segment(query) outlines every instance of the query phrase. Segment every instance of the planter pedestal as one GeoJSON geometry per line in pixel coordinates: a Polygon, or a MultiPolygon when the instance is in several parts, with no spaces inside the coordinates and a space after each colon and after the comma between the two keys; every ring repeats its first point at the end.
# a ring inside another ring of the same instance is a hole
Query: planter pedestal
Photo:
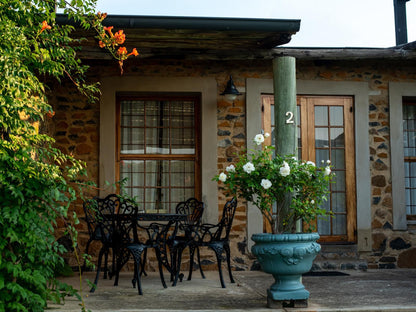
{"type": "Polygon", "coordinates": [[[276,308],[281,307],[306,307],[309,293],[302,284],[302,274],[307,272],[311,269],[313,261],[321,248],[316,242],[319,238],[319,234],[315,233],[275,234],[270,234],[263,233],[259,234],[254,234],[251,239],[256,243],[252,248],[252,252],[257,258],[264,272],[272,274],[276,282],[267,290],[267,295],[268,307],[276,308]]]}

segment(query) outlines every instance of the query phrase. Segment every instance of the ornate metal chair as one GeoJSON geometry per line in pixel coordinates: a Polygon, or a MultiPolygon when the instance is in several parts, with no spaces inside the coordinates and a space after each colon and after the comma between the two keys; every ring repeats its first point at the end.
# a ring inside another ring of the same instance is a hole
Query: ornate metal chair
{"type": "Polygon", "coordinates": [[[118,286],[119,274],[120,270],[129,260],[132,256],[134,260],[134,276],[132,280],[133,287],[137,285],[139,295],[143,294],[141,282],[141,273],[143,272],[144,264],[142,257],[145,251],[150,248],[154,248],[158,262],[160,276],[163,287],[166,288],[167,286],[164,279],[163,268],[164,259],[162,259],[162,254],[167,254],[160,251],[166,246],[165,242],[168,229],[165,224],[153,223],[147,226],[141,226],[137,223],[138,217],[138,207],[127,202],[121,202],[118,214],[116,218],[115,228],[113,242],[113,247],[116,258],[115,280],[114,285],[118,286]],[[144,242],[139,239],[137,230],[139,228],[148,234],[144,242]]]}
{"type": "MultiPolygon", "coordinates": [[[[177,283],[178,278],[182,281],[183,276],[180,272],[182,255],[183,251],[193,243],[196,237],[196,231],[201,222],[201,218],[204,210],[204,203],[195,198],[189,198],[188,200],[179,203],[176,207],[176,214],[184,214],[188,216],[185,220],[178,222],[178,232],[168,240],[168,244],[171,251],[171,262],[175,268],[175,276],[173,282],[174,287],[177,283]]],[[[192,266],[191,264],[188,279],[190,281],[192,274],[192,266]]],[[[202,278],[205,278],[201,266],[199,266],[202,278]]],[[[199,249],[197,249],[198,253],[199,256],[199,249]]]]}
{"type": "MultiPolygon", "coordinates": [[[[110,195],[103,199],[95,197],[84,202],[83,207],[89,235],[89,238],[86,244],[85,254],[88,254],[90,245],[93,241],[101,241],[105,258],[104,273],[104,278],[107,279],[108,265],[108,256],[111,243],[112,221],[108,220],[102,218],[102,215],[114,215],[116,208],[116,201],[114,201],[114,195],[110,195]],[[108,245],[105,248],[104,245],[108,245]],[[106,223],[108,224],[101,224],[106,223]]],[[[81,271],[84,272],[86,268],[85,260],[81,271]]]]}
{"type": "MultiPolygon", "coordinates": [[[[193,243],[189,245],[190,249],[191,266],[190,271],[192,267],[194,255],[194,251],[200,247],[207,247],[214,251],[216,256],[220,280],[222,288],[225,288],[221,266],[222,254],[225,251],[229,275],[231,283],[235,282],[232,275],[231,266],[230,245],[229,236],[237,205],[237,201],[235,197],[230,200],[224,206],[222,218],[218,224],[202,224],[198,227],[197,238],[193,243]]],[[[197,253],[199,266],[201,264],[199,252],[197,253]]]]}
{"type": "Polygon", "coordinates": [[[113,252],[112,270],[110,274],[114,273],[115,267],[115,258],[114,241],[115,219],[114,217],[117,209],[120,203],[118,196],[114,194],[111,194],[104,198],[105,199],[95,198],[92,200],[96,202],[95,220],[96,222],[96,228],[95,232],[100,234],[96,237],[99,237],[102,244],[102,246],[99,252],[98,260],[97,265],[97,270],[94,285],[90,290],[90,292],[94,292],[98,282],[99,276],[101,269],[102,259],[105,255],[104,274],[104,278],[108,277],[107,276],[108,266],[108,255],[111,248],[113,252]]]}

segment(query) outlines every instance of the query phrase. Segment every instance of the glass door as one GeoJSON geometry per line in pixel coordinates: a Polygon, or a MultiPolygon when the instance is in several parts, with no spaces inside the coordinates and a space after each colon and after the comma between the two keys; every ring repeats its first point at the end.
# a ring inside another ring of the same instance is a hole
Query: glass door
{"type": "MultiPolygon", "coordinates": [[[[297,124],[298,128],[298,157],[306,161],[312,161],[318,166],[326,166],[329,160],[335,174],[334,182],[329,185],[330,193],[323,207],[332,213],[333,217],[317,220],[315,225],[321,237],[321,241],[334,242],[354,242],[356,238],[356,209],[355,186],[355,164],[353,116],[353,98],[345,96],[298,96],[297,100],[298,108],[297,124]]],[[[273,112],[273,96],[266,94],[263,98],[263,111],[273,112]]],[[[263,116],[271,116],[271,122],[264,122],[265,131],[274,132],[274,114],[270,113],[263,116]]]]}

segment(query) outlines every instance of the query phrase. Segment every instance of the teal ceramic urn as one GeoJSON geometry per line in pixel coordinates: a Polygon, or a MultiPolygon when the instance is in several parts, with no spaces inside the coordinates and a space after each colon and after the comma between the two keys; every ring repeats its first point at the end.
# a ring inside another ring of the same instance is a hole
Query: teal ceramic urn
{"type": "Polygon", "coordinates": [[[307,272],[311,269],[313,261],[322,247],[316,242],[320,237],[318,233],[275,234],[260,233],[262,234],[254,234],[251,239],[256,243],[252,248],[252,252],[257,258],[263,271],[273,275],[275,282],[267,291],[268,301],[305,300],[309,299],[309,291],[307,291],[302,283],[302,274],[307,272]]]}

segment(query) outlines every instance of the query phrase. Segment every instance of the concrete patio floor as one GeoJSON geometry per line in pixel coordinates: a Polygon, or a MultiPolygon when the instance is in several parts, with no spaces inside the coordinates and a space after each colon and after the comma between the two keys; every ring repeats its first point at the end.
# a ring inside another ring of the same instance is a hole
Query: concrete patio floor
{"type": "MultiPolygon", "coordinates": [[[[416,311],[416,269],[393,269],[395,270],[341,271],[349,275],[335,276],[304,276],[303,283],[310,294],[307,308],[294,308],[272,309],[267,308],[266,290],[273,282],[272,276],[259,271],[239,271],[233,272],[236,281],[235,285],[230,283],[225,269],[224,275],[227,288],[221,288],[217,271],[206,271],[206,280],[200,277],[199,271],[194,271],[192,281],[185,280],[174,287],[169,285],[165,290],[162,286],[158,273],[150,272],[148,276],[142,278],[143,296],[139,296],[136,289],[132,288],[131,280],[132,272],[124,272],[120,277],[119,286],[113,287],[113,280],[100,279],[95,293],[89,293],[89,288],[85,279],[93,280],[95,275],[92,271],[84,274],[83,295],[87,308],[94,312],[128,312],[145,311],[149,312],[170,311],[196,311],[200,312],[217,311],[255,311],[259,312],[274,311],[302,311],[307,312],[318,311],[327,312],[331,311],[348,312],[372,311],[393,312],[416,311]]],[[[64,305],[51,305],[47,311],[54,312],[80,312],[79,301],[74,298],[67,298],[64,305]]],[[[79,289],[79,277],[75,276],[68,278],[62,278],[65,282],[79,289]]],[[[164,276],[168,281],[168,274],[164,276]]]]}

